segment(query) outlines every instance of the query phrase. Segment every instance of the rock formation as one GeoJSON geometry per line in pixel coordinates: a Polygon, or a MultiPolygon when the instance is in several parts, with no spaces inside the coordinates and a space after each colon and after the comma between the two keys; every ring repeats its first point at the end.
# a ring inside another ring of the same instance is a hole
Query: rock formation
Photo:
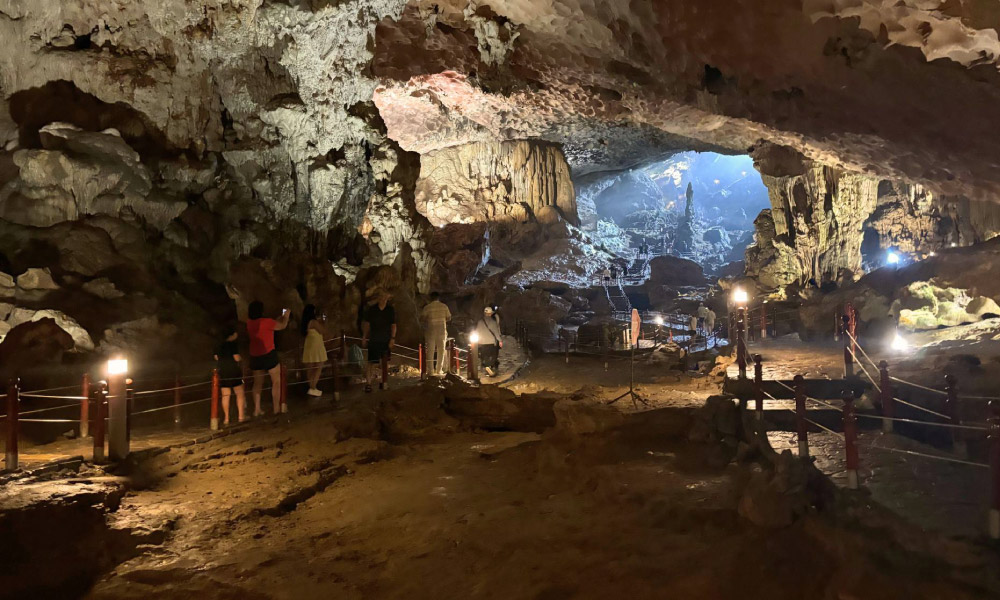
{"type": "Polygon", "coordinates": [[[1000,210],[995,204],[937,196],[920,184],[883,180],[815,163],[787,148],[763,145],[755,150],[755,162],[768,188],[772,208],[761,213],[755,222],[756,240],[746,253],[746,272],[768,290],[794,284],[853,281],[871,267],[884,265],[885,250],[893,249],[913,258],[921,258],[953,243],[972,243],[990,239],[999,232],[1000,210]]]}
{"type": "Polygon", "coordinates": [[[473,143],[430,152],[421,156],[421,169],[416,191],[416,207],[435,227],[451,223],[468,223],[478,221],[503,222],[507,221],[522,222],[533,220],[544,207],[554,207],[571,223],[577,223],[576,203],[569,167],[560,149],[554,144],[524,141],[497,143],[473,143]]]}
{"type": "Polygon", "coordinates": [[[405,0],[168,0],[119,3],[0,0],[0,269],[13,275],[47,267],[60,289],[18,300],[19,309],[59,311],[80,324],[99,348],[107,331],[118,341],[139,324],[155,336],[193,329],[209,340],[213,324],[232,317],[234,295],[244,300],[258,289],[291,306],[318,299],[348,308],[379,269],[392,267],[408,297],[428,290],[438,258],[430,251],[431,223],[484,220],[576,221],[570,176],[632,167],[680,150],[721,150],[738,154],[762,142],[792,147],[811,165],[795,174],[771,173],[773,187],[774,253],[795,258],[794,280],[856,272],[866,227],[921,251],[934,243],[902,231],[899,222],[924,219],[925,193],[951,202],[931,204],[939,235],[958,241],[986,236],[973,225],[1000,189],[995,136],[1000,89],[993,15],[965,3],[781,1],[767,7],[737,0],[618,6],[589,2],[511,3],[405,0]],[[859,208],[877,211],[882,181],[913,182],[913,200],[895,183],[896,208],[885,208],[874,220],[854,214],[859,208]],[[245,273],[268,276],[257,286],[245,273]]]}

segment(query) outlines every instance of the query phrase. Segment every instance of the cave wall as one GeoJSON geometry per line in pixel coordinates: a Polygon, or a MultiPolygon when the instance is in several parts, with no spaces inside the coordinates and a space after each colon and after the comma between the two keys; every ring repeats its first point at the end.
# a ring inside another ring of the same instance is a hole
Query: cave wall
{"type": "Polygon", "coordinates": [[[755,163],[768,190],[771,208],[762,212],[755,221],[755,242],[746,251],[746,273],[768,290],[792,284],[854,281],[868,269],[883,265],[884,250],[893,249],[913,258],[922,258],[939,249],[955,244],[965,245],[988,240],[1000,233],[1000,205],[992,202],[972,201],[963,197],[943,197],[935,194],[919,183],[881,179],[816,163],[788,148],[762,144],[754,150],[755,163]]]}
{"type": "Polygon", "coordinates": [[[521,140],[499,143],[471,143],[426,153],[421,156],[421,171],[416,186],[416,207],[435,227],[453,223],[470,223],[479,221],[502,222],[525,222],[535,220],[544,209],[554,208],[570,223],[578,223],[577,207],[569,166],[559,146],[548,142],[521,140]]]}

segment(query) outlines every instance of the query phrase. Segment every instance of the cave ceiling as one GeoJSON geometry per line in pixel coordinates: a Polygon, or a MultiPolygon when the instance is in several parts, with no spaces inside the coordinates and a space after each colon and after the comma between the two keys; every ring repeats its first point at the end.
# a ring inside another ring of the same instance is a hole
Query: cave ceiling
{"type": "Polygon", "coordinates": [[[540,138],[562,144],[575,174],[624,167],[687,149],[744,154],[761,140],[792,147],[816,161],[880,176],[924,182],[940,193],[992,199],[1000,187],[998,41],[999,8],[988,0],[711,0],[705,1],[523,0],[500,2],[369,0],[157,0],[0,0],[0,96],[0,144],[10,150],[27,138],[14,106],[17,95],[62,81],[131,117],[122,134],[166,150],[200,158],[213,151],[238,168],[251,157],[264,164],[278,151],[295,165],[354,158],[345,146],[372,147],[392,138],[404,149],[422,153],[469,142],[540,138]],[[378,115],[365,107],[374,100],[378,115]]]}

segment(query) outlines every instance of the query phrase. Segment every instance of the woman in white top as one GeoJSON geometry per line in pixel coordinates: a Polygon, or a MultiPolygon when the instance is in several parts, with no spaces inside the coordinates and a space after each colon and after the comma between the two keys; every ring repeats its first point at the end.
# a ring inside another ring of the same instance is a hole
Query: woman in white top
{"type": "Polygon", "coordinates": [[[316,388],[324,365],[327,361],[327,354],[324,341],[326,332],[325,327],[325,315],[318,315],[315,305],[309,304],[304,309],[300,325],[305,339],[302,358],[303,364],[308,368],[307,375],[309,386],[308,395],[316,397],[322,396],[322,392],[316,388]]]}

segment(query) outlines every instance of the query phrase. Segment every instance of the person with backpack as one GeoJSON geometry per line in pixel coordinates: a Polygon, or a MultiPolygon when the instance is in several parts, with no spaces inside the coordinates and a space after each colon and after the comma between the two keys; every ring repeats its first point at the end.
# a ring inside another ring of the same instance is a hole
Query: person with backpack
{"type": "Polygon", "coordinates": [[[498,316],[493,306],[484,307],[482,318],[477,322],[475,331],[479,339],[479,358],[486,374],[492,378],[499,370],[499,350],[502,346],[502,336],[498,316]]]}

